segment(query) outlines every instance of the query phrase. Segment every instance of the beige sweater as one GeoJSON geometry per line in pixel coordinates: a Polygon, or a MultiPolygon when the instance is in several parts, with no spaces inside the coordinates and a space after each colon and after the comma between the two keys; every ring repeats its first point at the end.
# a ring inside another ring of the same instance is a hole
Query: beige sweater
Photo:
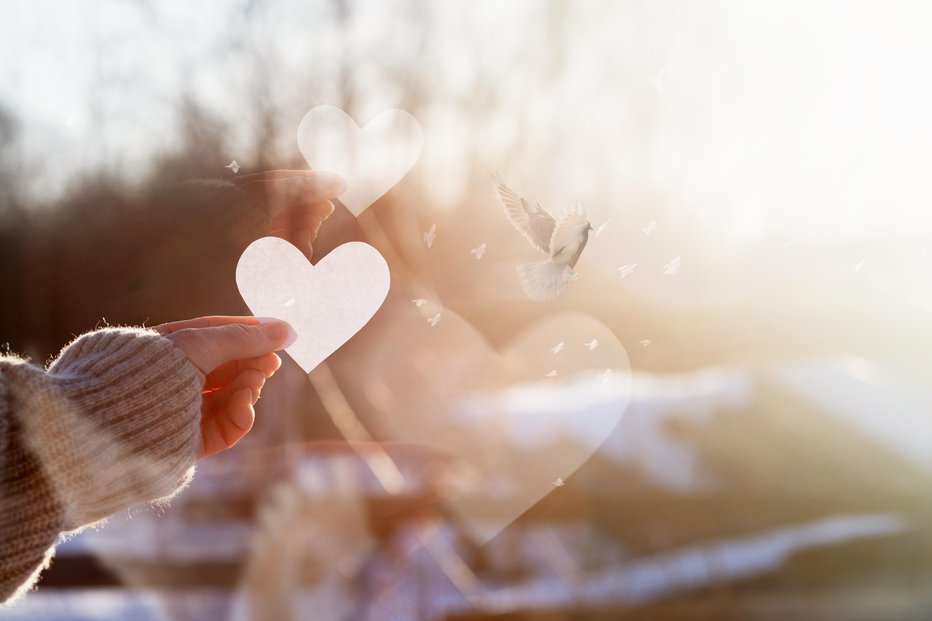
{"type": "Polygon", "coordinates": [[[122,509],[144,501],[165,500],[183,488],[192,476],[199,439],[201,392],[204,378],[173,343],[149,329],[110,328],[83,335],[65,348],[46,371],[14,357],[0,357],[0,602],[8,602],[31,588],[41,571],[48,566],[59,536],[104,519],[122,509]]]}

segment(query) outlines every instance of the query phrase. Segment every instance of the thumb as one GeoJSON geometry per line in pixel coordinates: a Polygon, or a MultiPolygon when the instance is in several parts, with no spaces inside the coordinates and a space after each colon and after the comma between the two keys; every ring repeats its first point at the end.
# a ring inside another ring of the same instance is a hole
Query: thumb
{"type": "Polygon", "coordinates": [[[251,325],[241,324],[231,324],[215,327],[186,329],[167,335],[186,355],[191,363],[205,375],[224,363],[241,359],[257,357],[283,348],[293,342],[295,334],[290,325],[283,321],[275,320],[268,323],[251,325]]]}

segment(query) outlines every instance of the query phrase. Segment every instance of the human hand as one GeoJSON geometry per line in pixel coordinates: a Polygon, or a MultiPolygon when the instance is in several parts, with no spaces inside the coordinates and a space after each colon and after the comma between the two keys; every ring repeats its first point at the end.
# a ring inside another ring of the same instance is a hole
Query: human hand
{"type": "Polygon", "coordinates": [[[310,261],[313,251],[313,242],[322,223],[333,213],[334,207],[329,200],[343,193],[346,187],[345,181],[337,175],[323,171],[301,170],[272,170],[259,173],[234,177],[228,180],[247,193],[255,201],[265,208],[272,220],[270,234],[283,238],[295,245],[310,261]]]}
{"type": "Polygon", "coordinates": [[[281,359],[273,352],[284,348],[295,333],[286,322],[276,320],[269,323],[261,323],[256,317],[208,316],[189,320],[163,324],[153,328],[173,342],[206,378],[202,393],[201,442],[197,455],[199,460],[233,446],[251,429],[255,419],[254,408],[265,382],[281,366],[281,359]]]}

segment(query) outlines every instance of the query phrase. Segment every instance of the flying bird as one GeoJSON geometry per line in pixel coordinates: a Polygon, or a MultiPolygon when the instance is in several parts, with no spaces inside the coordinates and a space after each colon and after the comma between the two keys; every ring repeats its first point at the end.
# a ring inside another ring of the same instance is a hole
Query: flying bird
{"type": "Polygon", "coordinates": [[[241,167],[239,163],[234,159],[227,165],[223,167],[229,169],[233,172],[234,175],[237,174],[241,167]]]}
{"type": "Polygon", "coordinates": [[[487,248],[486,243],[483,242],[477,247],[470,250],[470,253],[474,255],[477,260],[481,259],[485,253],[487,248]]]}
{"type": "Polygon", "coordinates": [[[664,70],[660,69],[657,74],[656,74],[648,80],[649,84],[654,87],[658,94],[662,94],[664,87],[664,70]]]}
{"type": "Polygon", "coordinates": [[[625,278],[632,273],[635,269],[637,265],[636,263],[630,263],[622,266],[617,269],[621,278],[625,278]]]}
{"type": "Polygon", "coordinates": [[[524,292],[532,299],[538,301],[548,301],[558,297],[577,276],[574,268],[588,241],[589,233],[593,229],[580,202],[569,208],[555,219],[539,205],[532,206],[505,184],[498,175],[493,175],[493,182],[497,196],[508,220],[534,248],[549,256],[545,261],[518,265],[517,270],[524,292]]]}
{"type": "Polygon", "coordinates": [[[432,248],[436,235],[437,226],[435,222],[428,231],[423,234],[423,238],[428,248],[432,248]]]}
{"type": "Polygon", "coordinates": [[[606,221],[597,228],[596,228],[595,232],[593,236],[594,238],[598,238],[601,234],[607,227],[610,222],[611,222],[612,218],[610,218],[610,219],[606,221]]]}

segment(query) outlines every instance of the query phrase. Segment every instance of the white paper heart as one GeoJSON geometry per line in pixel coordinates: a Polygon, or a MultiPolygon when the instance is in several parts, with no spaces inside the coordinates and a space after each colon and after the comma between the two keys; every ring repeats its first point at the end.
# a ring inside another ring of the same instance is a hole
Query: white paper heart
{"type": "Polygon", "coordinates": [[[297,132],[298,146],[308,164],[313,168],[337,173],[347,181],[347,189],[338,198],[356,217],[400,181],[418,159],[423,145],[423,131],[417,120],[407,112],[395,109],[382,112],[361,128],[340,108],[328,105],[312,108],[302,119],[297,132]]]}
{"type": "Polygon", "coordinates": [[[308,373],[340,347],[362,328],[380,308],[389,290],[390,274],[385,260],[375,248],[362,242],[349,242],[336,248],[315,265],[311,264],[297,248],[281,238],[265,237],[250,244],[239,259],[236,271],[236,280],[241,296],[255,316],[277,318],[288,322],[297,332],[297,338],[285,351],[308,373]]]}

